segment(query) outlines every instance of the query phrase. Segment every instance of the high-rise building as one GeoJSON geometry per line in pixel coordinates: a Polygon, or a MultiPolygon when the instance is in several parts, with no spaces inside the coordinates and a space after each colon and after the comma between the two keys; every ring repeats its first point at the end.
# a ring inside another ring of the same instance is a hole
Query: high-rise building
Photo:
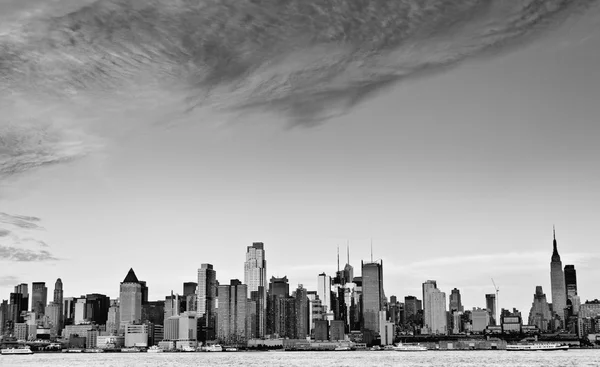
{"type": "Polygon", "coordinates": [[[62,329],[60,324],[61,316],[62,316],[61,309],[62,309],[61,304],[56,303],[52,302],[46,306],[45,315],[48,319],[48,323],[50,327],[50,333],[51,337],[55,337],[59,335],[62,329]]]}
{"type": "Polygon", "coordinates": [[[494,294],[487,294],[485,295],[486,301],[486,308],[488,311],[490,315],[490,325],[497,325],[496,320],[496,295],[494,294]]]}
{"type": "Polygon", "coordinates": [[[564,278],[562,263],[557,248],[557,242],[554,230],[553,248],[553,252],[550,265],[551,269],[550,273],[551,277],[551,289],[552,307],[553,313],[560,317],[561,320],[565,321],[565,310],[567,306],[566,297],[565,276],[564,278]]]}
{"type": "Polygon", "coordinates": [[[464,312],[464,309],[462,304],[460,291],[456,288],[454,288],[451,292],[449,303],[450,303],[449,311],[452,313],[453,312],[464,312]]]}
{"type": "Polygon", "coordinates": [[[257,329],[251,333],[260,338],[264,337],[266,326],[266,290],[267,284],[266,266],[267,266],[263,242],[254,242],[252,245],[247,247],[246,258],[244,265],[244,283],[246,284],[248,293],[247,297],[255,301],[257,305],[256,319],[256,325],[257,329]]]}
{"type": "Polygon", "coordinates": [[[197,282],[183,282],[183,294],[186,299],[186,306],[185,311],[196,311],[197,305],[197,282]]]}
{"type": "Polygon", "coordinates": [[[139,281],[132,268],[130,269],[120,286],[120,294],[119,298],[120,302],[119,312],[120,316],[120,328],[122,329],[129,324],[141,324],[142,286],[139,281]]]}
{"type": "Polygon", "coordinates": [[[440,334],[446,334],[447,332],[446,297],[445,293],[440,291],[437,287],[437,284],[435,280],[427,280],[423,285],[423,304],[424,328],[421,333],[440,334]]]}
{"type": "Polygon", "coordinates": [[[530,310],[528,324],[531,325],[536,325],[540,330],[544,332],[548,330],[551,324],[552,316],[549,305],[547,301],[546,296],[543,292],[542,286],[536,286],[536,291],[534,295],[534,299],[530,310]]]}
{"type": "Polygon", "coordinates": [[[3,300],[0,304],[0,335],[4,335],[5,330],[8,326],[9,320],[9,305],[7,300],[3,300]]]}
{"type": "Polygon", "coordinates": [[[383,301],[385,297],[383,287],[383,263],[381,260],[378,262],[361,262],[362,276],[362,289],[363,311],[363,324],[365,329],[375,333],[379,333],[379,311],[384,309],[383,301]]]}
{"type": "Polygon", "coordinates": [[[93,293],[95,294],[87,294],[85,299],[86,307],[86,320],[94,323],[98,325],[105,325],[107,321],[109,306],[110,308],[110,299],[107,295],[93,293]]]}
{"type": "Polygon", "coordinates": [[[421,306],[419,300],[414,296],[408,295],[410,296],[405,296],[404,301],[404,305],[405,319],[407,323],[412,323],[416,321],[417,312],[421,310],[421,306]]]}
{"type": "Polygon", "coordinates": [[[120,329],[120,319],[119,304],[117,300],[113,300],[110,305],[107,316],[106,331],[111,335],[116,335],[120,329]]]}
{"type": "Polygon", "coordinates": [[[309,315],[308,298],[307,291],[302,284],[299,284],[295,292],[296,323],[296,339],[302,339],[310,334],[309,321],[309,315]]]}
{"type": "Polygon", "coordinates": [[[63,286],[62,281],[59,277],[55,283],[55,285],[53,295],[53,303],[57,305],[58,305],[60,314],[59,318],[58,323],[55,327],[60,331],[64,327],[63,304],[63,286]]]}
{"type": "Polygon", "coordinates": [[[490,323],[490,314],[488,309],[473,308],[471,315],[471,323],[472,325],[471,332],[482,333],[490,323]]]}
{"type": "Polygon", "coordinates": [[[87,321],[87,317],[86,312],[87,314],[86,300],[85,296],[81,296],[83,297],[78,298],[75,303],[74,318],[74,325],[86,324],[88,320],[87,321]]]}
{"type": "Polygon", "coordinates": [[[578,295],[577,294],[577,280],[575,266],[573,265],[565,265],[564,269],[565,285],[567,293],[567,297],[574,296],[578,295]]]}
{"type": "Polygon", "coordinates": [[[36,318],[41,318],[44,314],[47,303],[47,287],[45,286],[45,282],[32,282],[32,311],[36,313],[36,318]]]}
{"type": "Polygon", "coordinates": [[[141,287],[141,303],[142,305],[147,303],[148,301],[148,295],[149,289],[148,289],[146,281],[141,281],[140,279],[139,283],[141,287]]]}
{"type": "Polygon", "coordinates": [[[281,278],[271,277],[269,285],[269,288],[267,300],[267,319],[266,334],[269,335],[275,335],[273,334],[281,335],[282,324],[281,322],[283,314],[286,311],[281,309],[280,304],[280,299],[285,299],[289,297],[289,286],[287,277],[285,276],[281,278]]]}
{"type": "Polygon", "coordinates": [[[218,290],[218,297],[217,322],[218,338],[223,342],[230,344],[241,344],[247,341],[246,319],[248,286],[236,279],[232,279],[229,285],[219,285],[218,290]]]}
{"type": "Polygon", "coordinates": [[[204,342],[208,340],[214,340],[216,336],[216,313],[217,287],[216,272],[213,268],[213,264],[202,264],[198,271],[197,294],[197,303],[196,307],[200,331],[198,335],[198,340],[204,342]]]}
{"type": "Polygon", "coordinates": [[[330,312],[331,308],[331,277],[326,275],[325,273],[318,274],[317,285],[317,294],[321,302],[323,309],[324,313],[330,312]]]}

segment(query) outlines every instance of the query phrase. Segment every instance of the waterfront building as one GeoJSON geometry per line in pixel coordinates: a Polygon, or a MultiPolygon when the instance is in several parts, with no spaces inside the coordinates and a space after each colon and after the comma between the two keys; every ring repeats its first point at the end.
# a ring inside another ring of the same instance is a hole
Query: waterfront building
{"type": "Polygon", "coordinates": [[[321,320],[316,320],[314,321],[315,325],[314,332],[314,340],[318,341],[322,341],[329,340],[329,324],[327,320],[325,320],[319,319],[321,320]]]}
{"type": "Polygon", "coordinates": [[[386,315],[386,311],[379,311],[379,324],[380,330],[378,331],[380,336],[380,342],[382,346],[391,345],[394,343],[395,331],[395,324],[387,320],[386,315]]]}
{"type": "Polygon", "coordinates": [[[217,287],[216,272],[213,268],[212,264],[204,263],[198,270],[197,293],[197,314],[199,321],[199,331],[198,340],[204,342],[215,339],[216,335],[216,313],[217,287]]]}
{"type": "Polygon", "coordinates": [[[474,308],[471,312],[471,325],[472,323],[471,331],[475,333],[482,333],[487,327],[490,323],[490,318],[491,320],[490,314],[488,309],[474,308]]]}
{"type": "Polygon", "coordinates": [[[246,258],[244,265],[244,282],[247,288],[247,297],[255,301],[257,305],[256,315],[257,319],[256,322],[257,330],[252,332],[260,338],[264,337],[266,326],[266,304],[267,300],[266,289],[267,289],[266,260],[264,246],[263,242],[254,242],[252,245],[247,247],[246,258]]]}
{"type": "Polygon", "coordinates": [[[62,308],[60,304],[52,302],[46,306],[45,311],[45,316],[47,317],[50,328],[50,335],[53,337],[59,336],[62,329],[61,324],[61,312],[62,308]]]}
{"type": "Polygon", "coordinates": [[[340,341],[345,340],[345,324],[343,320],[334,320],[330,322],[330,335],[331,333],[330,340],[333,341],[340,341]]]}
{"type": "Polygon", "coordinates": [[[557,249],[557,243],[555,233],[553,230],[553,252],[550,265],[551,287],[552,309],[553,313],[559,317],[561,321],[565,321],[565,310],[567,306],[566,297],[565,277],[564,277],[561,259],[557,249]]]}
{"type": "Polygon", "coordinates": [[[120,286],[120,293],[119,297],[120,301],[119,313],[120,319],[120,328],[123,329],[125,325],[132,324],[137,324],[141,323],[142,290],[142,286],[139,281],[132,268],[130,269],[120,286]]]}
{"type": "Polygon", "coordinates": [[[424,325],[422,333],[427,334],[447,334],[446,294],[437,288],[437,282],[434,280],[429,280],[422,284],[423,292],[423,309],[424,325]]]}
{"type": "Polygon", "coordinates": [[[107,322],[108,312],[110,305],[110,299],[108,296],[101,294],[94,293],[92,294],[87,294],[85,298],[85,304],[86,310],[85,315],[85,319],[91,322],[95,323],[99,325],[105,325],[107,322]]]}
{"type": "Polygon", "coordinates": [[[247,339],[246,320],[246,306],[248,290],[247,285],[243,284],[237,279],[232,279],[229,285],[219,285],[218,290],[217,328],[217,336],[223,342],[229,344],[241,344],[245,343],[247,339]]]}
{"type": "Polygon", "coordinates": [[[77,299],[75,303],[74,320],[74,324],[77,325],[86,323],[86,300],[85,296],[81,296],[83,297],[77,299]]]}
{"type": "Polygon", "coordinates": [[[379,311],[384,310],[384,299],[385,297],[383,287],[383,262],[381,261],[369,262],[361,262],[362,276],[363,325],[364,329],[369,330],[374,333],[379,332],[379,311]]]}
{"type": "Polygon", "coordinates": [[[126,347],[148,347],[148,325],[144,324],[135,325],[133,324],[126,324],[124,330],[124,334],[125,338],[124,342],[126,347]]]}

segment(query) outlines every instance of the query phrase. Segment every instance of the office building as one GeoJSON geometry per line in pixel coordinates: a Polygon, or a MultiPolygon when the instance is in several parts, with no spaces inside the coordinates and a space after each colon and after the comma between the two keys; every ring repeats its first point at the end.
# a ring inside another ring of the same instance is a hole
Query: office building
{"type": "Polygon", "coordinates": [[[55,283],[53,294],[53,304],[58,305],[60,316],[57,324],[55,325],[58,331],[62,330],[64,323],[64,317],[63,310],[64,306],[63,301],[63,285],[62,281],[59,277],[55,283]]]}
{"type": "Polygon", "coordinates": [[[230,280],[230,285],[219,285],[218,290],[217,328],[217,337],[223,342],[229,344],[241,344],[245,343],[247,339],[246,320],[247,299],[248,289],[247,285],[243,284],[237,279],[230,280]]]}
{"type": "Polygon", "coordinates": [[[124,328],[125,343],[125,347],[144,347],[144,348],[148,346],[148,325],[144,324],[137,325],[131,324],[126,324],[124,328]]]}
{"type": "Polygon", "coordinates": [[[217,287],[216,272],[213,268],[213,265],[204,263],[198,270],[197,293],[197,304],[196,306],[199,325],[199,331],[198,340],[204,342],[215,339],[216,335],[216,313],[217,287]]]}
{"type": "Polygon", "coordinates": [[[323,313],[328,313],[331,309],[331,277],[326,275],[325,273],[318,274],[317,285],[317,294],[320,300],[321,300],[321,304],[323,308],[323,313]]]}
{"type": "Polygon", "coordinates": [[[142,286],[132,268],[130,269],[120,286],[120,291],[119,298],[120,304],[119,308],[120,324],[120,328],[122,329],[129,324],[141,324],[142,286]]]}
{"type": "Polygon", "coordinates": [[[446,296],[444,292],[442,292],[437,288],[437,284],[435,280],[429,280],[422,284],[423,290],[423,307],[424,327],[421,333],[428,334],[447,334],[446,296]]]}
{"type": "Polygon", "coordinates": [[[487,294],[485,295],[486,301],[486,308],[490,315],[489,325],[497,325],[496,320],[496,295],[494,294],[487,294]]]}
{"type": "Polygon", "coordinates": [[[449,307],[449,311],[452,313],[456,311],[457,312],[464,312],[464,308],[462,304],[460,290],[456,288],[454,288],[451,292],[449,303],[450,303],[449,307]]]}
{"type": "Polygon", "coordinates": [[[474,308],[471,312],[471,321],[472,327],[471,331],[475,333],[482,333],[490,323],[490,314],[488,309],[474,308]]]}
{"type": "Polygon", "coordinates": [[[295,292],[295,302],[296,324],[296,339],[303,339],[310,335],[309,316],[308,298],[307,291],[302,284],[299,284],[295,292]]]}
{"type": "Polygon", "coordinates": [[[33,282],[32,285],[32,311],[36,313],[36,318],[42,318],[44,314],[47,303],[47,287],[45,286],[45,282],[33,282]]]}
{"type": "Polygon", "coordinates": [[[383,261],[377,262],[361,262],[362,276],[362,280],[363,324],[364,328],[374,333],[379,333],[379,311],[384,309],[383,299],[385,298],[383,288],[383,261]]]}
{"type": "Polygon", "coordinates": [[[119,304],[117,300],[112,300],[107,315],[106,331],[111,335],[116,335],[120,329],[120,319],[119,304]]]}
{"type": "Polygon", "coordinates": [[[183,282],[183,294],[186,300],[185,311],[196,311],[197,305],[197,282],[183,282]]]}
{"type": "Polygon", "coordinates": [[[93,293],[86,295],[85,300],[86,307],[85,318],[88,321],[100,325],[105,325],[107,322],[108,312],[110,305],[110,299],[107,295],[93,293]]]}
{"type": "Polygon", "coordinates": [[[247,287],[247,297],[255,301],[257,305],[256,319],[257,330],[252,332],[260,338],[264,337],[266,326],[266,296],[267,283],[266,266],[267,266],[263,242],[254,242],[252,245],[247,247],[246,258],[244,265],[244,282],[247,287]]]}

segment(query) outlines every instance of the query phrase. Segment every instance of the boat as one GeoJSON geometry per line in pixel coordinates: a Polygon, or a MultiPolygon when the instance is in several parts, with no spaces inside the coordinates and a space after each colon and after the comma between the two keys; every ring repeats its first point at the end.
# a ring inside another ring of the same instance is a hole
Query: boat
{"type": "Polygon", "coordinates": [[[63,348],[62,353],[82,353],[83,351],[83,349],[77,348],[70,348],[66,349],[64,349],[63,348]]]}
{"type": "Polygon", "coordinates": [[[104,353],[104,351],[103,349],[95,348],[89,348],[84,350],[84,353],[104,353]]]}
{"type": "Polygon", "coordinates": [[[222,346],[218,344],[211,344],[213,345],[208,345],[205,350],[209,352],[222,352],[223,350],[222,346]]]}
{"type": "Polygon", "coordinates": [[[1,349],[0,352],[1,355],[24,355],[33,354],[33,353],[29,347],[21,347],[19,348],[11,348],[1,349]]]}
{"type": "Polygon", "coordinates": [[[393,347],[394,352],[395,351],[404,352],[423,352],[428,350],[426,347],[419,344],[415,345],[407,344],[403,344],[401,343],[393,347]]]}
{"type": "Polygon", "coordinates": [[[184,345],[180,350],[182,352],[195,352],[196,350],[196,349],[188,345],[184,345]]]}
{"type": "Polygon", "coordinates": [[[226,347],[224,350],[224,351],[229,352],[237,352],[238,350],[238,348],[234,347],[226,347]]]}
{"type": "Polygon", "coordinates": [[[507,351],[549,351],[566,350],[570,349],[568,345],[564,345],[557,343],[529,343],[525,344],[509,344],[505,347],[507,351]]]}
{"type": "Polygon", "coordinates": [[[339,345],[335,347],[334,351],[351,351],[351,348],[349,346],[345,346],[339,345]]]}
{"type": "Polygon", "coordinates": [[[152,346],[147,349],[147,353],[159,353],[163,352],[163,350],[157,346],[152,346]]]}
{"type": "Polygon", "coordinates": [[[134,347],[124,347],[126,348],[121,348],[121,352],[124,353],[136,353],[142,351],[138,348],[134,347]]]}

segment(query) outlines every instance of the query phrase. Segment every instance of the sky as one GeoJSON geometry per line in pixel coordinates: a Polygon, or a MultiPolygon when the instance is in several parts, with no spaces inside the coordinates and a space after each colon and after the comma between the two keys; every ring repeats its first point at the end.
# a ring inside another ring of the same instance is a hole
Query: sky
{"type": "Polygon", "coordinates": [[[293,17],[299,9],[280,9],[266,0],[260,10],[242,1],[232,9],[251,18],[250,25],[222,15],[223,9],[210,1],[201,2],[213,28],[174,30],[166,26],[170,16],[180,15],[182,25],[198,16],[174,2],[172,9],[150,1],[158,16],[155,31],[135,17],[130,35],[115,20],[110,32],[90,19],[93,14],[105,15],[118,6],[145,7],[141,2],[101,1],[78,12],[73,2],[58,0],[51,12],[38,1],[20,2],[0,0],[0,14],[21,14],[0,30],[0,108],[5,112],[0,118],[0,300],[19,282],[45,281],[51,292],[56,278],[62,278],[66,297],[97,292],[117,298],[119,286],[130,267],[149,285],[149,299],[160,299],[195,279],[200,263],[213,263],[220,283],[242,278],[246,247],[256,241],[265,242],[268,276],[287,276],[293,289],[298,283],[315,290],[318,273],[335,274],[337,246],[344,267],[348,245],[351,264],[359,274],[360,261],[372,258],[383,260],[385,295],[421,295],[421,283],[433,278],[448,297],[452,288],[460,288],[465,308],[485,307],[485,293],[494,293],[492,278],[499,288],[499,307],[520,309],[527,316],[536,286],[541,284],[550,300],[550,262],[554,224],[563,265],[575,264],[581,300],[599,298],[600,254],[595,236],[600,200],[600,104],[600,57],[599,6],[595,1],[569,2],[475,2],[393,2],[372,2],[371,8],[321,10],[319,1],[307,2],[310,38],[299,28],[307,19],[293,17]],[[365,15],[381,16],[392,11],[390,18],[379,23],[365,15]],[[256,32],[243,37],[239,28],[256,32]],[[190,40],[184,31],[200,38],[190,40]]]}

